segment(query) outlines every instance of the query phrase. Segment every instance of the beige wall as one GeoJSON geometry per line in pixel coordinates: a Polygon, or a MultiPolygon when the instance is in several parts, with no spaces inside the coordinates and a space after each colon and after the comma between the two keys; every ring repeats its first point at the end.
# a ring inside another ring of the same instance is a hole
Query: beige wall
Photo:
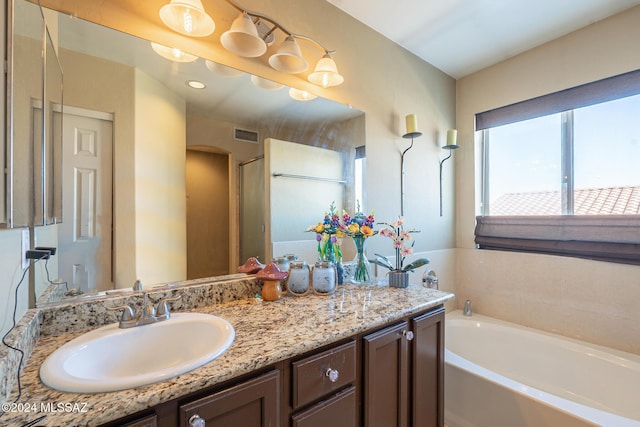
{"type": "Polygon", "coordinates": [[[479,209],[479,142],[474,133],[474,114],[483,111],[640,68],[640,51],[637,44],[640,39],[640,7],[636,7],[611,18],[597,23],[459,80],[457,84],[457,105],[456,120],[462,149],[456,153],[457,239],[458,254],[456,294],[459,308],[467,297],[472,299],[474,308],[480,313],[622,349],[640,353],[640,311],[633,306],[640,300],[640,267],[550,256],[506,253],[497,251],[482,251],[473,249],[475,216],[479,209]]]}
{"type": "MultiPolygon", "coordinates": [[[[163,84],[151,78],[143,72],[135,70],[135,117],[136,121],[135,134],[135,217],[136,279],[141,280],[144,286],[171,281],[186,280],[186,200],[185,179],[186,145],[186,105],[183,99],[167,89],[163,84]]],[[[131,287],[128,282],[124,287],[131,287]]]]}

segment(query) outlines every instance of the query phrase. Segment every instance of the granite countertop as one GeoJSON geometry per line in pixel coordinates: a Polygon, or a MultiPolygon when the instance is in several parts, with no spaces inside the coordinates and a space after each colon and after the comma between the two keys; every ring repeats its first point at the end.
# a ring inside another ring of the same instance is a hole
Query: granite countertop
{"type": "MultiPolygon", "coordinates": [[[[289,296],[272,303],[254,298],[201,307],[193,311],[216,315],[229,321],[235,329],[236,338],[229,350],[213,361],[188,373],[163,382],[117,392],[89,394],[62,393],[48,388],[39,379],[39,367],[46,357],[66,342],[82,334],[82,332],[71,332],[41,337],[21,375],[22,393],[18,401],[21,411],[0,413],[0,425],[19,426],[46,415],[36,426],[92,426],[102,424],[253,371],[370,329],[385,325],[398,319],[444,303],[455,295],[415,285],[403,289],[346,285],[341,287],[331,296],[310,295],[302,297],[289,296]]],[[[6,402],[13,402],[17,395],[15,390],[6,402]]],[[[136,349],[129,349],[133,358],[136,349]]]]}

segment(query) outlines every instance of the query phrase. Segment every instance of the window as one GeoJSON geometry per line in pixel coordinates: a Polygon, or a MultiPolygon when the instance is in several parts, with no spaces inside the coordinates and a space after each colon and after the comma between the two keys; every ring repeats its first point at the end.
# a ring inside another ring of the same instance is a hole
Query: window
{"type": "Polygon", "coordinates": [[[355,198],[354,202],[354,206],[360,206],[364,207],[365,201],[365,178],[366,146],[360,146],[356,148],[356,155],[354,165],[354,173],[355,177],[354,188],[354,194],[355,198]]]}
{"type": "Polygon", "coordinates": [[[636,264],[640,263],[640,70],[476,115],[476,129],[482,131],[483,161],[482,214],[477,220],[476,242],[480,248],[549,253],[636,264]]]}

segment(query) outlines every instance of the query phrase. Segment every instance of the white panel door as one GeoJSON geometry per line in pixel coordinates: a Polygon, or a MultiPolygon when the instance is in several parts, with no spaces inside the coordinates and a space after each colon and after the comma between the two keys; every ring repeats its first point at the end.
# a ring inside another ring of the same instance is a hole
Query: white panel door
{"type": "Polygon", "coordinates": [[[59,230],[59,274],[68,284],[69,288],[79,288],[83,291],[112,289],[112,128],[112,122],[104,119],[65,113],[63,123],[64,144],[63,149],[63,221],[59,230]]]}

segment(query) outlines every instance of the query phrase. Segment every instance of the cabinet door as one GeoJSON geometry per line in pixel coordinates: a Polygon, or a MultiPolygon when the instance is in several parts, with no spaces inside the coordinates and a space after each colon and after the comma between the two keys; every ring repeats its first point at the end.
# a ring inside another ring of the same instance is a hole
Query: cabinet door
{"type": "Polygon", "coordinates": [[[363,337],[364,350],[364,374],[363,383],[364,425],[368,427],[406,427],[408,423],[408,414],[409,410],[408,399],[408,342],[405,336],[407,329],[407,321],[363,337]]]}
{"type": "Polygon", "coordinates": [[[154,414],[122,425],[122,427],[157,427],[157,416],[154,414]]]}
{"type": "Polygon", "coordinates": [[[224,427],[274,427],[280,425],[279,411],[280,407],[280,373],[276,370],[230,388],[181,406],[179,410],[180,422],[181,427],[191,426],[189,420],[196,415],[204,420],[207,426],[224,427]]]}
{"type": "Polygon", "coordinates": [[[311,408],[292,417],[292,427],[357,427],[357,413],[356,390],[355,386],[352,386],[324,402],[321,402],[311,407],[311,408]]]}
{"type": "Polygon", "coordinates": [[[412,427],[442,427],[444,423],[444,399],[443,395],[444,387],[443,378],[444,362],[444,309],[440,308],[417,317],[412,320],[412,330],[414,334],[412,349],[412,397],[411,401],[412,413],[412,427]]]}

